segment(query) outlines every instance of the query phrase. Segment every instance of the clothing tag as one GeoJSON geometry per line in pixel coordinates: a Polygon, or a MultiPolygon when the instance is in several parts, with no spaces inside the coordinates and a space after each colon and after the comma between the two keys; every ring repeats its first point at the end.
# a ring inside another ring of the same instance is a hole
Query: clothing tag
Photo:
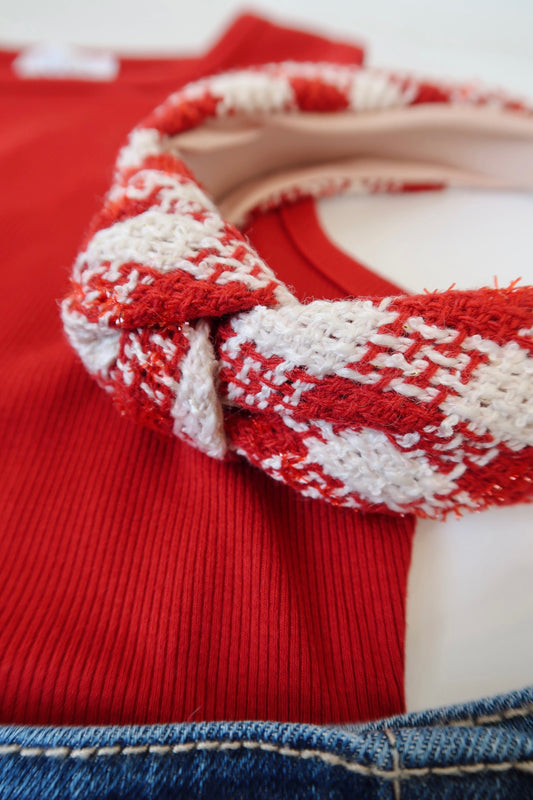
{"type": "Polygon", "coordinates": [[[69,45],[45,43],[31,46],[22,51],[13,62],[13,68],[18,77],[23,78],[70,79],[103,81],[110,81],[115,79],[119,70],[119,60],[109,52],[87,49],[69,45]]]}

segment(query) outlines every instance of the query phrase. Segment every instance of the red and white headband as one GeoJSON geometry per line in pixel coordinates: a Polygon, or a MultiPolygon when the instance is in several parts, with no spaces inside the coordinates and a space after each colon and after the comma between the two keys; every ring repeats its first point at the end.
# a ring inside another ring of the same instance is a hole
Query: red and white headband
{"type": "Polygon", "coordinates": [[[531,159],[526,165],[524,153],[533,151],[533,112],[526,104],[470,87],[444,87],[364,68],[319,64],[282,63],[214,76],[189,85],[171,96],[131,133],[117,160],[114,182],[74,264],[70,294],[62,303],[62,317],[67,336],[91,374],[111,394],[117,406],[140,423],[185,440],[217,459],[236,453],[306,495],[356,509],[434,516],[531,499],[533,488],[533,288],[527,286],[394,297],[299,302],[249,244],[238,228],[251,214],[294,198],[343,192],[398,191],[426,185],[533,186],[531,159]]]}

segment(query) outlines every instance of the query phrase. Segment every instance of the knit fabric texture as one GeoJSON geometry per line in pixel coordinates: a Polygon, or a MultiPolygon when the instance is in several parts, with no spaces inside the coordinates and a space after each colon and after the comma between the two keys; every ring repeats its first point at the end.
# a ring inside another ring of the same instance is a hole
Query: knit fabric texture
{"type": "MultiPolygon", "coordinates": [[[[109,184],[109,168],[127,133],[172,91],[201,76],[269,61],[323,59],[359,63],[360,48],[275,25],[252,15],[239,16],[209,52],[171,60],[122,59],[115,82],[20,79],[10,66],[16,54],[0,54],[0,91],[5,119],[0,145],[0,169],[11,189],[0,197],[0,212],[5,228],[5,268],[0,271],[0,353],[4,388],[0,395],[0,439],[3,445],[0,505],[0,721],[7,724],[86,725],[171,723],[207,720],[272,720],[332,724],[380,718],[404,711],[404,649],[407,578],[414,530],[413,516],[367,514],[304,497],[242,459],[218,460],[174,437],[166,437],[122,417],[95,384],[64,337],[56,299],[66,292],[69,268],[80,241],[109,184]]],[[[301,236],[322,262],[324,250],[334,274],[360,272],[354,263],[321,240],[310,200],[280,208],[286,220],[299,214],[301,236]]],[[[278,274],[288,277],[298,255],[286,233],[269,229],[268,244],[277,242],[278,252],[264,251],[278,274]]],[[[343,289],[316,282],[317,270],[300,256],[298,275],[315,297],[343,298],[343,289]]],[[[265,235],[278,210],[256,217],[255,250],[264,254],[258,231],[265,235]]],[[[396,291],[366,271],[366,292],[385,296],[396,291]]]]}
{"type": "Polygon", "coordinates": [[[533,493],[533,288],[520,286],[393,297],[368,297],[300,302],[256,252],[240,229],[255,213],[297,199],[329,195],[336,192],[401,191],[417,188],[416,182],[311,178],[265,198],[235,225],[227,222],[179,153],[179,136],[214,120],[267,118],[278,113],[367,114],[430,103],[497,108],[504,114],[531,116],[529,106],[498,93],[483,92],[468,86],[443,86],[370,69],[327,64],[285,62],[212,76],[193,83],[172,95],[132,132],[118,157],[112,186],[75,262],[70,295],[62,303],[62,319],[69,339],[89,371],[112,396],[118,408],[142,424],[179,437],[218,459],[240,456],[307,496],[355,509],[435,517],[530,499],[533,493]]]}

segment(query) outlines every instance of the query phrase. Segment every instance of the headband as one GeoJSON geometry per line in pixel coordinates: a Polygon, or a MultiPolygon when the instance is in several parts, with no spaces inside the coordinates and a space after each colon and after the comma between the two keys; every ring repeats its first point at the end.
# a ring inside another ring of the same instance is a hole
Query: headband
{"type": "Polygon", "coordinates": [[[217,75],[191,84],[172,95],[132,132],[117,159],[113,183],[74,263],[70,294],[61,305],[66,334],[87,368],[120,409],[141,424],[174,435],[218,459],[240,456],[304,494],[350,508],[434,517],[531,499],[533,452],[533,288],[527,286],[388,297],[299,302],[250,245],[239,229],[254,214],[296,199],[345,192],[404,191],[415,188],[455,185],[531,188],[532,184],[533,112],[526,104],[473,87],[439,85],[365,68],[320,64],[282,63],[217,75]]]}

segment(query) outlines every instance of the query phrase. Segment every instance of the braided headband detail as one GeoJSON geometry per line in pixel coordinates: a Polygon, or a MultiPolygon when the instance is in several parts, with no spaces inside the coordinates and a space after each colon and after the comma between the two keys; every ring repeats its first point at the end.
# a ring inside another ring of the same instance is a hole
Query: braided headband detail
{"type": "MultiPolygon", "coordinates": [[[[494,107],[510,114],[531,115],[532,109],[499,93],[483,93],[468,87],[445,87],[365,69],[322,64],[282,63],[220,75],[191,84],[171,96],[131,133],[117,160],[114,182],[74,264],[70,294],[61,305],[66,334],[90,373],[110,393],[119,409],[144,425],[185,440],[216,459],[237,454],[306,495],[351,508],[435,517],[530,499],[533,494],[533,287],[438,292],[412,297],[366,298],[300,303],[269,268],[235,226],[226,221],[180,156],[179,135],[214,119],[267,116],[275,112],[308,113],[372,112],[427,103],[494,107]]],[[[338,191],[402,191],[413,186],[384,181],[356,183],[334,179],[293,187],[289,196],[263,197],[262,208],[302,196],[321,196],[338,191]]]]}

